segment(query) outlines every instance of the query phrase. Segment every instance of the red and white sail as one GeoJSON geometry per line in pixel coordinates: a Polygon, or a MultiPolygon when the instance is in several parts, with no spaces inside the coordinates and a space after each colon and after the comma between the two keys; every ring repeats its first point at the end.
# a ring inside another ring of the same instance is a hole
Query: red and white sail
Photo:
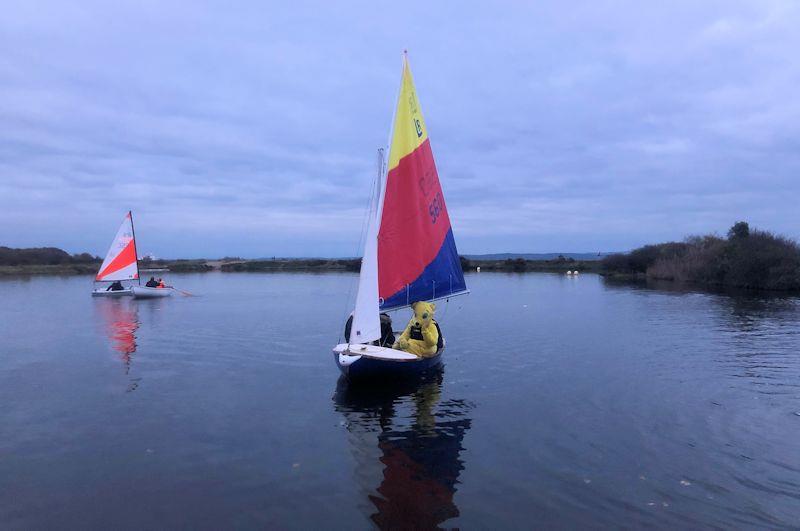
{"type": "Polygon", "coordinates": [[[119,229],[105,258],[95,279],[97,281],[109,281],[134,280],[139,279],[136,247],[131,213],[128,212],[119,229]]]}

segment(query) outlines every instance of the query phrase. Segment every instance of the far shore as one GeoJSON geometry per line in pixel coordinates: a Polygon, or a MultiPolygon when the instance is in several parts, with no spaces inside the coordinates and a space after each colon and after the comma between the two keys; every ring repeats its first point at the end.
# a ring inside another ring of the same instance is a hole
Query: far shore
{"type": "MultiPolygon", "coordinates": [[[[678,284],[718,288],[739,288],[753,290],[800,292],[800,245],[792,239],[749,227],[748,222],[735,222],[725,238],[714,234],[687,237],[684,241],[647,245],[627,253],[606,254],[593,260],[594,255],[502,255],[459,256],[464,273],[477,272],[527,273],[532,272],[566,273],[571,272],[592,272],[620,280],[672,281],[678,284]]],[[[309,273],[346,272],[359,273],[361,258],[295,258],[245,259],[230,257],[218,259],[186,259],[168,260],[147,258],[139,260],[140,277],[144,278],[172,273],[202,273],[214,271],[232,273],[304,272],[309,273]]],[[[58,248],[14,249],[0,246],[0,276],[61,275],[93,275],[99,270],[101,259],[86,253],[71,255],[58,248]]]]}
{"type": "MultiPolygon", "coordinates": [[[[275,258],[250,260],[236,259],[225,259],[147,260],[140,262],[140,275],[145,278],[151,271],[155,277],[166,273],[183,273],[187,272],[202,273],[215,271],[233,273],[264,272],[348,272],[357,273],[360,269],[360,259],[356,258],[325,259],[321,258],[275,258]]],[[[582,260],[561,257],[550,260],[510,259],[485,260],[477,259],[469,259],[461,257],[462,267],[465,272],[503,272],[507,273],[544,272],[556,272],[563,273],[567,271],[600,272],[600,261],[582,260]]],[[[77,275],[91,275],[96,273],[100,265],[99,261],[90,263],[40,264],[27,264],[8,266],[0,266],[0,276],[56,275],[60,276],[77,275]]]]}

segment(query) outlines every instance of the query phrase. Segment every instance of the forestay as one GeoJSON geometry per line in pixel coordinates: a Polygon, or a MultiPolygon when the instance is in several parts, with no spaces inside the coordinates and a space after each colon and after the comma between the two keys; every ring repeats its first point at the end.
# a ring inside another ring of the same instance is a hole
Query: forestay
{"type": "Polygon", "coordinates": [[[383,170],[383,153],[381,149],[378,160],[378,175],[371,199],[368,214],[365,247],[361,267],[356,302],[351,330],[351,342],[356,343],[367,343],[381,338],[380,320],[378,306],[379,297],[378,292],[377,236],[378,232],[381,189],[381,177],[383,170]]]}

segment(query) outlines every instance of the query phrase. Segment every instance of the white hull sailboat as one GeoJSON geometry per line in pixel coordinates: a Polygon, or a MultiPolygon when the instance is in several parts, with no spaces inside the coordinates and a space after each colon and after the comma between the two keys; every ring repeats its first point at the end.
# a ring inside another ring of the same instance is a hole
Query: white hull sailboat
{"type": "Polygon", "coordinates": [[[468,293],[421,109],[417,97],[407,56],[404,52],[400,93],[396,105],[387,157],[380,156],[378,176],[373,191],[367,223],[367,230],[349,342],[337,345],[333,350],[335,360],[342,373],[351,378],[387,376],[391,377],[421,373],[440,364],[443,346],[431,357],[422,358],[407,352],[372,344],[381,338],[380,312],[407,307],[418,301],[431,301],[468,293]]]}
{"type": "Polygon", "coordinates": [[[111,298],[127,296],[132,296],[132,287],[127,287],[120,290],[108,290],[99,288],[92,290],[91,295],[94,297],[104,297],[111,298]]]}

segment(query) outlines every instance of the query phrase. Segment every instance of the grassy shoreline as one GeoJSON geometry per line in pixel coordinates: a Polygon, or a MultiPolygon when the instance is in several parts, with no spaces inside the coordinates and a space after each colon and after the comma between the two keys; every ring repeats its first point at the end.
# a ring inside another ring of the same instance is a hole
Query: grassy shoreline
{"type": "Polygon", "coordinates": [[[0,265],[0,277],[7,276],[18,276],[51,275],[62,276],[85,275],[93,275],[97,273],[100,263],[95,264],[35,264],[13,265],[0,265]]]}
{"type": "MultiPolygon", "coordinates": [[[[464,272],[488,272],[517,273],[540,272],[563,273],[569,271],[598,273],[608,278],[623,281],[663,281],[703,288],[738,288],[750,290],[792,292],[800,292],[800,245],[793,240],[764,231],[752,230],[746,222],[737,222],[730,230],[726,238],[714,235],[688,237],[684,241],[647,245],[629,252],[605,256],[602,260],[587,260],[561,256],[550,259],[512,258],[496,255],[480,258],[459,257],[464,272]]],[[[249,260],[228,257],[216,260],[199,259],[159,260],[142,259],[139,264],[142,278],[185,272],[267,273],[294,272],[316,273],[339,272],[358,273],[362,261],[358,258],[278,258],[249,260]]],[[[87,254],[71,255],[57,248],[14,249],[0,246],[0,276],[63,275],[95,275],[102,260],[87,254]]]]}
{"type": "Polygon", "coordinates": [[[512,273],[543,272],[564,273],[568,271],[591,272],[599,272],[601,268],[601,262],[597,260],[578,260],[562,257],[550,260],[532,260],[520,258],[516,259],[492,260],[468,259],[461,257],[462,268],[465,272],[476,271],[479,267],[481,272],[499,272],[512,273]]]}
{"type": "MultiPolygon", "coordinates": [[[[279,259],[266,260],[208,260],[202,259],[141,261],[140,266],[141,277],[171,273],[220,271],[230,273],[265,272],[347,272],[357,273],[360,269],[360,259],[279,259]]],[[[569,259],[539,260],[516,259],[490,260],[468,259],[461,257],[462,268],[467,272],[473,272],[480,268],[481,272],[523,273],[528,272],[555,272],[562,273],[567,271],[600,272],[600,261],[589,261],[569,259]]],[[[61,275],[91,275],[96,273],[100,265],[99,261],[90,263],[40,264],[0,265],[0,276],[61,275]]]]}

